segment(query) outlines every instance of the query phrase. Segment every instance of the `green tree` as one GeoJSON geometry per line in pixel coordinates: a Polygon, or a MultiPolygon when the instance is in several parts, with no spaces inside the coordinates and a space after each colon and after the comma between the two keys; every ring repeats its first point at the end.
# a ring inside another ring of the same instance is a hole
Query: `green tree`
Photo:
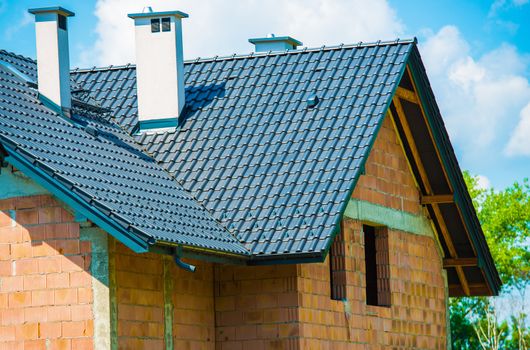
{"type": "MultiPolygon", "coordinates": [[[[464,171],[464,177],[484,232],[489,247],[503,283],[502,293],[523,292],[530,283],[530,185],[527,179],[520,183],[516,182],[500,192],[493,189],[484,190],[478,186],[478,178],[464,171]]],[[[455,298],[450,300],[450,312],[451,334],[453,349],[488,349],[492,348],[491,344],[484,340],[487,328],[492,326],[488,322],[492,314],[492,302],[486,298],[455,298]],[[476,333],[481,333],[481,339],[476,333]]],[[[499,348],[506,349],[519,349],[526,348],[530,331],[526,322],[527,317],[523,310],[514,310],[513,314],[506,320],[495,320],[496,334],[501,338],[499,348]]]]}

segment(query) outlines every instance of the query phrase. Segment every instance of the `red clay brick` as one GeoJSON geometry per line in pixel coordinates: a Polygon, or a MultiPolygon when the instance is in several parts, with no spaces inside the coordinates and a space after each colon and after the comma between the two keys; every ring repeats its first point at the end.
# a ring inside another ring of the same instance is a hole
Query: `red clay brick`
{"type": "Polygon", "coordinates": [[[0,261],[10,261],[11,257],[11,248],[9,244],[5,244],[0,242],[0,261]]]}
{"type": "Polygon", "coordinates": [[[55,303],[56,305],[71,304],[75,304],[78,302],[77,293],[77,289],[73,288],[69,288],[65,289],[58,289],[54,291],[54,297],[55,303]]]}
{"type": "Polygon", "coordinates": [[[22,308],[11,308],[9,309],[0,309],[0,319],[1,325],[13,325],[22,324],[24,321],[24,309],[22,308]]]}
{"type": "Polygon", "coordinates": [[[90,350],[94,349],[94,343],[92,338],[75,338],[71,340],[72,344],[72,349],[79,350],[90,350]]]}
{"type": "Polygon", "coordinates": [[[60,338],[61,336],[61,332],[62,326],[61,322],[47,322],[45,323],[41,323],[40,328],[40,337],[46,339],[53,339],[60,338]]]}
{"type": "Polygon", "coordinates": [[[16,333],[15,326],[0,326],[0,343],[2,343],[8,341],[12,341],[16,340],[16,333]]]}
{"type": "Polygon", "coordinates": [[[31,244],[26,242],[26,243],[11,244],[11,258],[19,260],[17,259],[31,258],[32,256],[32,248],[31,244]]]}
{"type": "Polygon", "coordinates": [[[78,288],[78,302],[81,304],[91,303],[92,301],[93,295],[92,288],[78,288]]]}
{"type": "Polygon", "coordinates": [[[57,273],[47,274],[46,277],[47,288],[53,288],[51,289],[61,288],[65,288],[69,287],[70,283],[69,282],[69,274],[65,272],[61,273],[57,273]]]}
{"type": "Polygon", "coordinates": [[[71,319],[71,308],[68,306],[48,306],[47,309],[47,317],[48,321],[70,321],[71,319]]]}
{"type": "Polygon", "coordinates": [[[91,284],[91,276],[88,272],[82,271],[78,271],[80,272],[71,272],[70,275],[70,286],[73,287],[89,287],[91,284]]]}
{"type": "Polygon", "coordinates": [[[38,291],[32,291],[32,306],[53,305],[54,303],[54,291],[52,290],[40,290],[38,291]]]}
{"type": "Polygon", "coordinates": [[[75,256],[70,256],[66,257],[61,260],[61,267],[62,271],[82,271],[84,270],[85,260],[83,256],[79,255],[73,255],[75,256]]]}
{"type": "Polygon", "coordinates": [[[55,240],[61,239],[65,239],[69,238],[69,227],[67,223],[52,223],[48,224],[42,225],[45,229],[45,236],[47,241],[51,242],[55,240]]]}
{"type": "Polygon", "coordinates": [[[47,309],[48,308],[40,306],[42,307],[32,307],[24,308],[24,318],[25,322],[34,323],[40,322],[38,323],[46,322],[47,318],[47,309]]]}
{"type": "Polygon", "coordinates": [[[7,198],[9,199],[4,199],[0,200],[0,210],[4,211],[5,210],[10,210],[15,209],[15,198],[7,198]]]}
{"type": "Polygon", "coordinates": [[[48,350],[46,345],[46,341],[44,340],[30,340],[24,342],[23,347],[24,350],[48,350]]]}
{"type": "Polygon", "coordinates": [[[80,254],[79,245],[79,240],[75,239],[62,239],[58,240],[50,241],[50,244],[59,254],[64,255],[80,254]]]}
{"type": "Polygon", "coordinates": [[[19,325],[15,327],[16,329],[16,335],[17,339],[31,340],[36,339],[38,338],[39,334],[39,324],[37,323],[24,323],[26,324],[19,325]]]}
{"type": "Polygon", "coordinates": [[[31,259],[27,259],[17,260],[15,262],[14,268],[16,271],[16,275],[27,275],[34,274],[38,273],[38,265],[37,260],[29,258],[31,259]]]}
{"type": "Polygon", "coordinates": [[[62,322],[62,336],[66,338],[81,337],[86,336],[87,334],[87,325],[85,321],[71,321],[69,322],[62,322]]]}
{"type": "Polygon", "coordinates": [[[8,276],[12,275],[12,265],[13,265],[11,261],[0,261],[0,276],[8,276]]]}
{"type": "Polygon", "coordinates": [[[30,306],[31,304],[31,292],[22,291],[18,292],[14,292],[8,295],[8,304],[10,308],[14,308],[30,306]]]}
{"type": "Polygon", "coordinates": [[[75,321],[89,320],[93,318],[92,304],[85,304],[83,305],[72,305],[71,308],[72,320],[75,321]]]}
{"type": "Polygon", "coordinates": [[[0,228],[11,227],[12,225],[12,219],[8,211],[0,211],[0,228]]]}
{"type": "Polygon", "coordinates": [[[40,206],[41,202],[41,196],[20,196],[22,197],[18,197],[14,198],[14,208],[18,210],[23,209],[36,208],[40,206]]]}
{"type": "Polygon", "coordinates": [[[51,257],[45,257],[37,259],[38,263],[39,273],[43,274],[44,273],[48,273],[61,272],[61,260],[65,258],[61,256],[55,256],[51,257]]]}
{"type": "Polygon", "coordinates": [[[46,287],[46,276],[42,275],[33,275],[29,276],[24,276],[24,289],[26,290],[45,289],[46,287]]]}
{"type": "Polygon", "coordinates": [[[39,224],[53,223],[58,222],[62,222],[62,208],[58,207],[40,207],[38,210],[38,220],[39,224]]]}
{"type": "Polygon", "coordinates": [[[57,251],[46,242],[44,241],[42,242],[36,243],[34,242],[32,246],[32,256],[35,257],[47,257],[55,255],[57,255],[57,251]]]}
{"type": "Polygon", "coordinates": [[[59,350],[76,350],[76,349],[72,347],[72,339],[55,339],[50,341],[50,345],[49,347],[50,349],[59,350]]]}
{"type": "Polygon", "coordinates": [[[16,219],[17,223],[22,226],[27,225],[31,225],[38,224],[38,218],[39,218],[37,209],[24,209],[22,210],[17,210],[16,219]]]}

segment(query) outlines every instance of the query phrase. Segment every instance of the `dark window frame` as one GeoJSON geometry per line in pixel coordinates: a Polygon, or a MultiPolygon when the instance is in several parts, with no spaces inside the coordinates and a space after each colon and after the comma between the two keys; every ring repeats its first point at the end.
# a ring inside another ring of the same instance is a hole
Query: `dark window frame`
{"type": "Polygon", "coordinates": [[[171,31],[171,21],[170,17],[165,17],[161,18],[161,26],[162,32],[167,32],[171,31]]]}
{"type": "Polygon", "coordinates": [[[151,21],[151,31],[152,33],[156,33],[160,32],[161,29],[160,18],[152,18],[151,21]]]}

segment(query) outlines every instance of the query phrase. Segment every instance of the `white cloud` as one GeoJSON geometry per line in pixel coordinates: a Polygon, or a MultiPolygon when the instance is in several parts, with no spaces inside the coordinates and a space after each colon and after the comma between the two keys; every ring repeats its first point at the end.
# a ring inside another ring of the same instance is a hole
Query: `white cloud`
{"type": "MultiPolygon", "coordinates": [[[[16,33],[26,26],[32,24],[34,21],[34,17],[27,12],[28,11],[23,11],[21,15],[21,18],[11,26],[8,27],[4,32],[4,37],[8,40],[12,40],[16,33]]],[[[0,13],[4,11],[5,6],[0,0],[0,13]]]]}
{"type": "Polygon", "coordinates": [[[491,188],[491,182],[488,177],[487,177],[483,175],[477,175],[477,184],[479,189],[487,190],[487,189],[491,188]]]}
{"type": "MultiPolygon", "coordinates": [[[[177,9],[190,14],[183,27],[185,57],[189,58],[252,52],[252,46],[247,42],[248,38],[263,36],[272,33],[279,35],[290,35],[302,41],[307,46],[316,46],[384,39],[393,39],[402,34],[404,27],[386,0],[376,0],[368,2],[361,0],[292,0],[288,1],[276,0],[261,1],[255,0],[241,0],[228,2],[220,0],[199,1],[152,0],[149,4],[155,11],[172,10],[177,9]]],[[[137,1],[123,0],[97,0],[95,14],[98,19],[96,28],[97,40],[93,47],[86,48],[81,55],[79,65],[84,66],[119,64],[134,62],[134,40],[133,21],[126,16],[132,12],[141,12],[143,4],[137,1]]]]}
{"type": "Polygon", "coordinates": [[[525,5],[530,1],[528,0],[495,0],[492,4],[490,8],[488,16],[492,17],[496,16],[499,10],[510,7],[519,7],[525,5]]]}
{"type": "Polygon", "coordinates": [[[517,126],[514,130],[511,138],[506,148],[506,153],[509,155],[523,155],[530,156],[530,102],[525,107],[520,113],[520,118],[519,122],[517,126]]]}
{"type": "Polygon", "coordinates": [[[518,53],[513,46],[503,45],[476,58],[472,56],[470,46],[462,37],[457,28],[453,26],[446,26],[430,36],[420,48],[430,80],[452,139],[462,150],[464,158],[470,159],[482,156],[492,150],[502,150],[509,139],[510,133],[517,124],[519,112],[530,100],[530,85],[524,74],[527,64],[526,58],[518,53]]]}

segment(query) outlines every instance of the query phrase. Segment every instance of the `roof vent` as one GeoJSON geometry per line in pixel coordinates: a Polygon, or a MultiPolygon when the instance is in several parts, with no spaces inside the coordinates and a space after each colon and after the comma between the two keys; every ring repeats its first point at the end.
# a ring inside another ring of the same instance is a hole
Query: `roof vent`
{"type": "Polygon", "coordinates": [[[99,133],[98,129],[90,125],[86,125],[84,129],[88,134],[94,137],[98,137],[99,133]]]}
{"type": "Polygon", "coordinates": [[[307,104],[309,108],[313,108],[314,107],[319,103],[319,99],[317,95],[316,94],[312,94],[308,97],[307,102],[307,104]]]}
{"type": "Polygon", "coordinates": [[[274,34],[270,34],[266,37],[262,38],[255,38],[249,39],[249,42],[255,45],[255,52],[281,51],[290,50],[295,50],[299,46],[303,45],[303,43],[289,36],[275,36],[274,34]]]}

